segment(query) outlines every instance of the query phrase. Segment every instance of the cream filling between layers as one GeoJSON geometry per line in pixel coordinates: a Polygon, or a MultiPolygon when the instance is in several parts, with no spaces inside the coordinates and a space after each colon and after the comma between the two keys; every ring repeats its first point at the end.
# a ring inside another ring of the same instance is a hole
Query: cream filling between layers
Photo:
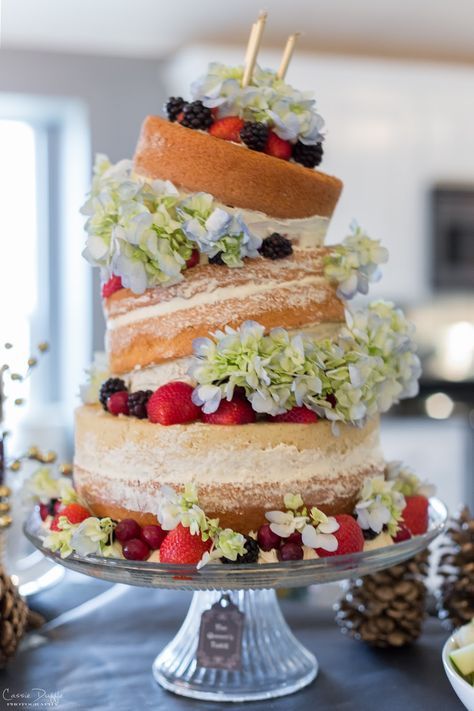
{"type": "Polygon", "coordinates": [[[283,286],[287,289],[306,287],[318,287],[327,283],[325,278],[320,276],[309,276],[302,279],[278,283],[272,279],[261,284],[248,283],[238,286],[219,287],[211,291],[203,291],[189,298],[176,297],[171,300],[137,308],[115,317],[107,317],[107,328],[111,331],[145,320],[171,314],[204,306],[214,305],[219,302],[234,299],[244,300],[250,296],[268,293],[283,286]]]}

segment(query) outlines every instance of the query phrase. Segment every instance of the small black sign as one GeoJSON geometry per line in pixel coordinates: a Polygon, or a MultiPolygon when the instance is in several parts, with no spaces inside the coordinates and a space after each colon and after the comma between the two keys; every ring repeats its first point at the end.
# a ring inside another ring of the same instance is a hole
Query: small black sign
{"type": "Polygon", "coordinates": [[[197,665],[207,668],[216,668],[237,671],[241,669],[241,655],[244,615],[231,600],[228,595],[223,595],[211,608],[202,614],[197,655],[197,665]]]}

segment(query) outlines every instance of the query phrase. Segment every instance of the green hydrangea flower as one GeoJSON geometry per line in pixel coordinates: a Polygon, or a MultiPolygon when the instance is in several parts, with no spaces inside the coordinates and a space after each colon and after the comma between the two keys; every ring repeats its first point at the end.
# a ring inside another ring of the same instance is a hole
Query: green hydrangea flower
{"type": "Polygon", "coordinates": [[[325,257],[325,274],[328,279],[338,285],[337,293],[341,298],[350,299],[354,297],[356,293],[367,294],[369,289],[369,284],[378,281],[381,275],[379,265],[388,262],[388,250],[380,245],[380,241],[371,239],[356,223],[352,223],[351,228],[352,233],[344,239],[343,243],[332,247],[330,254],[325,257]]]}
{"type": "Polygon", "coordinates": [[[207,74],[191,84],[191,94],[193,99],[202,101],[204,105],[210,108],[218,107],[220,117],[237,115],[246,120],[263,122],[270,126],[280,138],[294,142],[298,140],[309,145],[313,145],[324,140],[323,130],[324,122],[321,116],[317,113],[315,100],[310,93],[299,91],[279,78],[275,71],[261,68],[256,64],[250,85],[242,88],[243,66],[232,67],[217,63],[210,63],[207,74]]]}
{"type": "Polygon", "coordinates": [[[304,405],[330,420],[363,424],[366,418],[385,411],[400,399],[416,394],[420,367],[413,338],[413,328],[398,309],[387,302],[374,302],[366,310],[347,312],[347,324],[334,339],[318,340],[305,334],[291,334],[281,328],[265,333],[264,327],[255,322],[246,322],[237,329],[228,328],[215,333],[212,338],[199,338],[194,341],[194,359],[188,374],[198,383],[193,393],[193,401],[207,413],[215,412],[222,398],[230,400],[236,387],[243,388],[255,411],[272,415],[280,414],[296,406],[304,405]]]}
{"type": "Polygon", "coordinates": [[[225,263],[232,267],[242,266],[244,257],[256,257],[262,240],[251,233],[239,214],[216,207],[213,196],[202,193],[190,196],[181,195],[170,182],[157,180],[149,182],[134,173],[132,161],[122,161],[113,166],[105,156],[97,156],[91,192],[81,211],[88,218],[85,226],[88,237],[83,256],[93,265],[101,268],[105,280],[113,274],[121,277],[122,284],[136,293],[142,293],[146,288],[171,285],[180,281],[187,261],[196,247],[211,257],[220,252],[225,263]]]}

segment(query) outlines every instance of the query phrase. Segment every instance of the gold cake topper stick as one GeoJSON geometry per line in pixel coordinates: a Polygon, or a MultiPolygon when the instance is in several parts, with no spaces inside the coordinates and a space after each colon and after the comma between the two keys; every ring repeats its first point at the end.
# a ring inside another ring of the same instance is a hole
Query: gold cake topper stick
{"type": "Polygon", "coordinates": [[[242,81],[242,86],[245,87],[249,85],[251,81],[264,30],[267,15],[267,11],[262,11],[256,23],[252,26],[246,53],[245,62],[245,66],[242,81]]]}
{"type": "Polygon", "coordinates": [[[277,72],[277,78],[283,80],[285,76],[294,51],[297,40],[301,33],[297,32],[290,35],[287,41],[279,68],[277,72]]]}

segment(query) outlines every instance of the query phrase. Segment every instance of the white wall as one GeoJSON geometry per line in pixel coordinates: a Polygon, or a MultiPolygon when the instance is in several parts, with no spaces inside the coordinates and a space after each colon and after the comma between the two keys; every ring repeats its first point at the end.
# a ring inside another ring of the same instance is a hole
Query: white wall
{"type": "MultiPolygon", "coordinates": [[[[390,264],[385,268],[383,281],[373,289],[370,294],[392,298],[400,302],[424,300],[429,297],[430,221],[428,196],[430,187],[438,181],[474,182],[474,68],[455,66],[322,56],[296,53],[288,74],[288,82],[301,89],[315,91],[319,109],[327,124],[326,154],[321,169],[342,178],[345,187],[329,233],[329,242],[340,241],[351,219],[355,218],[375,237],[381,238],[391,253],[390,264]]],[[[201,46],[185,50],[174,58],[166,75],[169,93],[186,95],[191,80],[205,71],[209,58],[235,65],[242,61],[242,53],[230,48],[201,46]]],[[[278,67],[280,57],[275,52],[262,52],[261,66],[278,67]]]]}

